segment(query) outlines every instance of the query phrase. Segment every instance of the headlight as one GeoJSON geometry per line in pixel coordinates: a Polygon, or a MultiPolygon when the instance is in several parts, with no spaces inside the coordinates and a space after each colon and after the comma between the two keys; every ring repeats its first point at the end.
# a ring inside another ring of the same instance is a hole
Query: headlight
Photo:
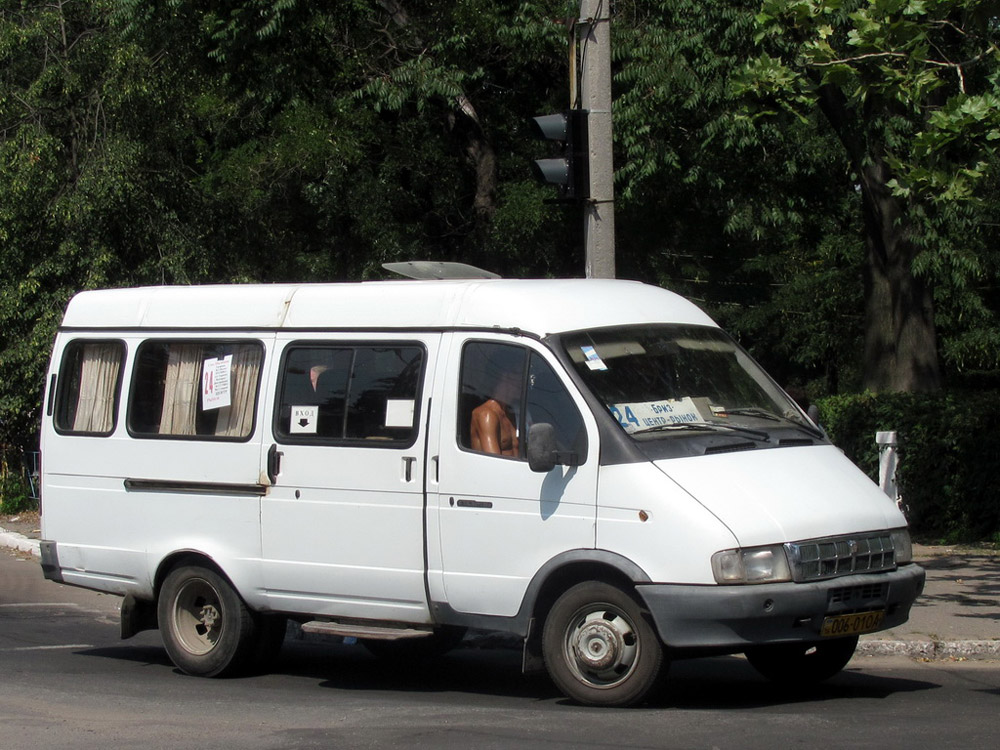
{"type": "Polygon", "coordinates": [[[897,565],[911,563],[913,559],[911,539],[907,529],[903,528],[890,531],[894,551],[895,561],[897,565]]]}
{"type": "Polygon", "coordinates": [[[783,545],[774,546],[727,550],[715,553],[712,558],[712,569],[716,581],[721,584],[748,584],[787,581],[791,580],[791,575],[783,545]]]}

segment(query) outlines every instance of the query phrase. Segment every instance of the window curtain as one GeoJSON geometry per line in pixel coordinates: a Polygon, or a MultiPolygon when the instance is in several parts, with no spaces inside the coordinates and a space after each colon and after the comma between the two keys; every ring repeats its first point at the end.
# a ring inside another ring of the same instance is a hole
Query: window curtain
{"type": "Polygon", "coordinates": [[[201,344],[175,344],[170,346],[165,377],[163,400],[159,430],[159,434],[174,435],[196,435],[196,419],[198,411],[203,354],[201,344]]]}
{"type": "Polygon", "coordinates": [[[79,432],[108,433],[114,428],[114,410],[118,376],[122,359],[122,346],[117,343],[88,343],[83,346],[79,394],[72,429],[79,432]]]}
{"type": "Polygon", "coordinates": [[[260,350],[255,346],[236,346],[234,352],[230,375],[230,406],[219,409],[215,432],[216,436],[244,437],[250,434],[253,423],[256,390],[260,365],[260,350]]]}

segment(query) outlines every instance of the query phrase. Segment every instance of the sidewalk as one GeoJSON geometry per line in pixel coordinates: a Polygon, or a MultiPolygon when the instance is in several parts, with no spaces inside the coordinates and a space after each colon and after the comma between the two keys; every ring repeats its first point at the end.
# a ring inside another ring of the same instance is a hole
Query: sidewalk
{"type": "Polygon", "coordinates": [[[32,554],[36,557],[40,556],[38,540],[40,536],[39,521],[37,513],[27,513],[11,516],[0,516],[0,546],[14,549],[32,554]]]}
{"type": "MultiPolygon", "coordinates": [[[[928,574],[924,593],[913,606],[909,619],[903,626],[862,637],[857,653],[861,655],[901,655],[926,659],[1000,659],[1000,551],[959,547],[914,545],[914,557],[928,574]]],[[[19,517],[0,517],[0,545],[38,556],[40,535],[37,516],[33,514],[19,517]]]]}
{"type": "Polygon", "coordinates": [[[900,627],[862,637],[858,654],[879,655],[900,654],[918,658],[945,658],[958,659],[981,658],[1000,658],[1000,551],[974,548],[914,545],[914,558],[926,571],[927,579],[924,591],[914,604],[908,621],[900,627]]]}

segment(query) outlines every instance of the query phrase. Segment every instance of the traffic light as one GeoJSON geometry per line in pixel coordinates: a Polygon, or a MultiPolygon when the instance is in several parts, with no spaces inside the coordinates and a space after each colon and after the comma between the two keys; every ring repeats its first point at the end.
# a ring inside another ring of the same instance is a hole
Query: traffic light
{"type": "Polygon", "coordinates": [[[534,160],[534,173],[545,182],[559,186],[561,200],[579,200],[589,198],[589,147],[587,121],[588,110],[573,109],[563,113],[533,117],[532,130],[536,137],[561,143],[561,157],[534,160]]]}

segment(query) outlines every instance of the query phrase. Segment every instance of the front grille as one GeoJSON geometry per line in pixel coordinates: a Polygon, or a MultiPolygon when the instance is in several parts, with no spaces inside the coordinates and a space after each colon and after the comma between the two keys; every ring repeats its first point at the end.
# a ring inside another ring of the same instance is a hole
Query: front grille
{"type": "Polygon", "coordinates": [[[868,585],[845,587],[831,589],[828,593],[828,604],[859,605],[874,600],[883,600],[886,596],[886,584],[869,584],[868,585]]]}
{"type": "Polygon", "coordinates": [[[785,545],[794,580],[799,582],[820,580],[858,573],[893,570],[896,566],[893,544],[889,533],[863,534],[790,543],[785,545]]]}

